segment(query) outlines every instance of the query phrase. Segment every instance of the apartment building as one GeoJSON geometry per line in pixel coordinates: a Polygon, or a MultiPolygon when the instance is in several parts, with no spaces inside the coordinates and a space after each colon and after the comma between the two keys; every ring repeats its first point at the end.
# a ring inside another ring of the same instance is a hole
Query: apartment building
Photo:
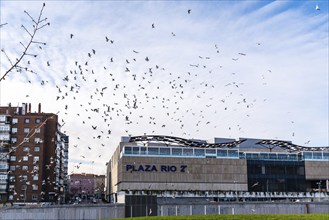
{"type": "Polygon", "coordinates": [[[50,203],[61,203],[65,202],[65,194],[67,190],[68,148],[68,136],[60,132],[60,126],[57,115],[52,113],[45,113],[41,111],[41,104],[39,104],[37,112],[31,112],[31,104],[23,103],[22,106],[14,107],[10,105],[0,107],[0,200],[3,204],[9,202],[13,204],[28,203],[39,203],[43,202],[50,203]]]}

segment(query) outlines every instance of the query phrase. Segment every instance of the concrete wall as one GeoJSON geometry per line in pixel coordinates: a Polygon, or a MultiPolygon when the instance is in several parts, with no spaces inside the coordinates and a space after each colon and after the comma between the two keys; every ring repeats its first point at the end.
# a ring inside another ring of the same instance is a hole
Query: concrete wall
{"type": "Polygon", "coordinates": [[[220,190],[247,191],[247,167],[246,160],[240,159],[195,158],[188,158],[152,157],[143,157],[125,156],[119,162],[119,166],[114,168],[118,170],[118,179],[113,170],[112,177],[113,183],[118,185],[118,190],[203,190],[220,190]],[[166,170],[162,169],[163,166],[176,168],[173,170],[166,170]],[[155,169],[147,170],[150,167],[155,167],[155,169]],[[138,169],[142,166],[142,170],[138,169]],[[129,165],[130,169],[127,169],[129,165]]]}
{"type": "Polygon", "coordinates": [[[313,180],[325,179],[329,179],[329,161],[305,161],[305,174],[306,180],[310,180],[315,179],[313,180]]]}
{"type": "MultiPolygon", "coordinates": [[[[259,203],[261,202],[227,203],[198,202],[189,204],[177,203],[168,203],[158,204],[157,211],[158,216],[192,215],[217,214],[297,214],[320,213],[329,214],[329,202],[317,202],[309,203],[299,202],[301,203],[283,202],[267,202],[259,203]]],[[[125,204],[107,205],[81,205],[37,207],[12,207],[0,209],[0,219],[3,220],[7,219],[16,220],[22,219],[31,220],[45,219],[78,220],[88,219],[121,218],[125,217],[125,204]]]]}
{"type": "Polygon", "coordinates": [[[216,214],[301,214],[320,213],[324,213],[329,214],[329,202],[325,203],[261,203],[252,203],[215,203],[211,204],[207,203],[203,204],[193,204],[189,205],[177,204],[164,204],[158,205],[158,216],[177,215],[193,215],[216,214]]]}
{"type": "Polygon", "coordinates": [[[112,205],[106,204],[108,205],[68,205],[58,206],[36,207],[14,207],[4,208],[0,209],[0,219],[6,220],[8,219],[15,220],[24,219],[29,220],[50,219],[73,220],[93,219],[116,218],[124,218],[125,214],[125,208],[123,204],[116,205],[110,204],[112,205]]]}

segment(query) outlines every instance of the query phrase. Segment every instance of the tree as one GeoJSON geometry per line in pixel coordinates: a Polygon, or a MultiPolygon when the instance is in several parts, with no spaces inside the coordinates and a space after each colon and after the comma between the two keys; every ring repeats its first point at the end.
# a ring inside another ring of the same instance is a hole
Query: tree
{"type": "MultiPolygon", "coordinates": [[[[14,62],[2,47],[1,52],[5,54],[6,57],[10,63],[10,67],[9,68],[0,79],[0,82],[5,79],[6,76],[15,69],[19,72],[23,70],[31,72],[33,72],[33,70],[28,68],[29,67],[21,66],[20,64],[23,59],[27,56],[37,57],[37,54],[29,54],[28,52],[32,45],[46,45],[46,43],[34,40],[38,31],[46,26],[51,25],[49,24],[51,23],[47,22],[47,18],[43,18],[43,11],[45,7],[45,3],[43,3],[43,5],[39,13],[39,15],[37,19],[35,19],[26,11],[23,12],[31,19],[32,23],[31,27],[27,29],[24,25],[20,25],[26,32],[29,36],[29,39],[27,43],[18,42],[23,46],[23,50],[21,54],[16,57],[14,62]]],[[[2,28],[9,23],[3,23],[5,24],[0,24],[0,28],[2,28]]]]}

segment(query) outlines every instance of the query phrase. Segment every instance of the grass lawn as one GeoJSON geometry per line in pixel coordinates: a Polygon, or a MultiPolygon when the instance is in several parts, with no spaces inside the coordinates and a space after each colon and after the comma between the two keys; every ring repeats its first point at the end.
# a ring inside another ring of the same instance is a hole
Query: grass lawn
{"type": "MultiPolygon", "coordinates": [[[[131,219],[136,220],[190,220],[329,220],[329,214],[241,214],[239,215],[202,215],[180,216],[152,216],[144,217],[126,218],[120,220],[123,220],[131,219]]],[[[121,219],[116,219],[119,220],[121,219]]]]}

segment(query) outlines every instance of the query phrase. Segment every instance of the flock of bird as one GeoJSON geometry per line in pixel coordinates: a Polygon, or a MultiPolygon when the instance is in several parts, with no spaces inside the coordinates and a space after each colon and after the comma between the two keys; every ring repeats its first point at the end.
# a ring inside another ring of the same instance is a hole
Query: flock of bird
{"type": "MultiPolygon", "coordinates": [[[[240,110],[247,112],[255,106],[257,100],[249,97],[245,97],[241,89],[245,84],[238,79],[235,73],[226,73],[228,81],[223,85],[216,84],[213,80],[216,70],[209,67],[209,60],[214,59],[220,54],[220,48],[217,44],[213,44],[213,51],[208,55],[199,55],[194,62],[189,64],[185,73],[170,71],[169,67],[153,62],[153,57],[143,52],[132,48],[128,58],[109,57],[98,69],[94,63],[98,58],[98,52],[92,48],[85,52],[84,58],[74,61],[74,66],[62,79],[62,85],[56,85],[57,89],[56,101],[63,103],[64,112],[62,124],[66,123],[66,115],[71,118],[76,116],[77,125],[89,131],[89,137],[82,137],[78,135],[70,139],[75,152],[79,152],[80,159],[90,161],[90,154],[98,152],[97,158],[101,158],[106,148],[108,141],[112,136],[114,130],[121,130],[121,136],[130,135],[132,131],[139,134],[146,133],[161,133],[165,132],[175,136],[174,127],[182,132],[178,135],[191,136],[188,132],[193,127],[196,133],[205,129],[216,129],[216,124],[207,117],[209,113],[213,115],[226,110],[228,117],[232,111],[240,110]],[[217,95],[217,91],[225,89],[225,93],[217,95]],[[120,71],[114,70],[113,66],[119,66],[120,71]],[[93,138],[89,145],[87,140],[93,138]],[[201,105],[205,100],[207,104],[201,105]],[[80,93],[85,94],[80,97],[80,93]]],[[[237,52],[230,62],[235,63],[247,56],[246,52],[237,52]]],[[[115,44],[116,40],[104,35],[104,46],[110,47],[115,44]]],[[[261,82],[266,85],[266,75],[272,71],[267,69],[262,75],[261,82]]],[[[242,130],[239,124],[226,128],[230,130],[242,130]]],[[[75,41],[75,33],[69,35],[69,40],[75,41]]],[[[155,23],[151,23],[150,27],[154,31],[157,27],[155,23]]],[[[83,161],[76,163],[75,168],[79,169],[83,161]]],[[[262,43],[254,43],[255,47],[260,47],[262,43]]],[[[173,31],[170,37],[176,37],[173,31]]],[[[216,69],[226,68],[221,65],[216,69]]],[[[188,16],[192,10],[187,10],[188,16]]],[[[250,114],[246,113],[246,117],[250,117],[250,114]]],[[[95,160],[91,160],[93,165],[95,160]]]]}
{"type": "MultiPolygon", "coordinates": [[[[259,102],[267,102],[266,96],[261,101],[244,93],[245,82],[239,80],[239,73],[233,72],[225,72],[225,65],[213,65],[221,54],[221,49],[218,43],[213,43],[212,50],[207,54],[200,55],[186,66],[186,72],[177,72],[170,70],[170,66],[163,65],[155,62],[152,56],[134,48],[130,49],[129,57],[123,58],[112,56],[107,58],[105,62],[99,65],[98,51],[94,48],[84,52],[80,59],[73,62],[72,67],[61,79],[56,85],[57,93],[53,99],[60,107],[60,123],[65,131],[68,123],[74,122],[75,133],[67,133],[70,137],[70,151],[76,160],[82,160],[74,165],[78,170],[85,160],[94,163],[103,159],[105,151],[109,151],[106,147],[114,133],[122,136],[134,133],[142,134],[146,132],[155,133],[171,133],[168,135],[191,137],[203,130],[220,130],[216,118],[228,117],[236,111],[244,112],[245,118],[252,117],[253,110],[259,102]],[[213,80],[218,73],[223,74],[223,83],[213,80]],[[97,156],[93,158],[89,157],[97,152],[97,156]],[[211,119],[207,115],[212,115],[211,119]],[[180,135],[176,131],[181,131],[180,135]]],[[[248,58],[248,51],[237,51],[235,56],[231,58],[231,65],[237,65],[242,60],[248,58]]],[[[266,86],[268,75],[273,74],[271,69],[265,69],[259,76],[260,85],[266,86]]],[[[237,122],[233,122],[226,129],[230,131],[238,131],[243,134],[243,127],[237,122]]],[[[105,35],[103,39],[104,47],[110,47],[116,44],[117,40],[105,35]]],[[[67,37],[67,41],[75,41],[77,33],[72,33],[67,37]]],[[[39,79],[40,86],[45,86],[49,83],[49,79],[39,79]]],[[[157,25],[150,22],[150,29],[156,31],[157,25]]],[[[253,42],[254,47],[262,47],[262,42],[253,42]]],[[[176,33],[170,32],[169,37],[178,37],[176,33]]],[[[49,60],[45,66],[54,68],[49,60]]],[[[188,8],[187,15],[191,15],[192,11],[188,8]]],[[[31,79],[27,79],[29,83],[34,83],[31,79]]],[[[316,10],[321,10],[317,5],[316,10]]],[[[105,160],[109,160],[108,156],[105,160]]]]}

